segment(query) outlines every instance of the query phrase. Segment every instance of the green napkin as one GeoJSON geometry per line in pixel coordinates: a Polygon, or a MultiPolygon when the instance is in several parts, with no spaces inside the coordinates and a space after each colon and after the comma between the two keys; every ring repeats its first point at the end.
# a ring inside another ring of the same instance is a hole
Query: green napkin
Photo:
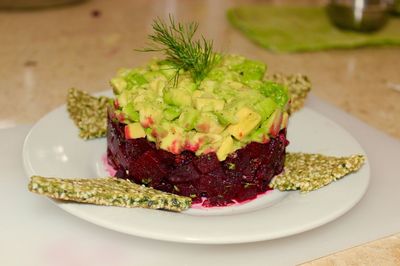
{"type": "Polygon", "coordinates": [[[365,46],[390,45],[400,45],[400,19],[392,17],[384,27],[379,31],[371,33],[362,33],[340,30],[331,24],[325,12],[324,8],[318,7],[277,7],[261,5],[255,5],[253,6],[246,6],[230,9],[227,14],[229,21],[249,38],[263,47],[276,52],[312,51],[337,48],[351,48],[365,46]]]}

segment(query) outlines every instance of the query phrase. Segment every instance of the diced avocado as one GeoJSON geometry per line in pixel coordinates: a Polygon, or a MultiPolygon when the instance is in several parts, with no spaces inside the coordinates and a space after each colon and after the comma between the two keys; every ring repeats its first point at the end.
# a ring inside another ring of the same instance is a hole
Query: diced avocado
{"type": "Polygon", "coordinates": [[[174,65],[169,62],[164,60],[159,62],[159,68],[161,72],[167,79],[171,79],[174,78],[177,73],[177,69],[174,65]]]}
{"type": "Polygon", "coordinates": [[[236,117],[238,118],[239,122],[236,124],[230,125],[227,129],[228,132],[234,137],[238,140],[240,140],[247,136],[252,130],[258,126],[261,120],[261,116],[257,113],[246,107],[243,107],[237,112],[236,117]]]}
{"type": "Polygon", "coordinates": [[[206,145],[206,134],[202,133],[198,133],[192,130],[188,132],[187,137],[185,141],[185,148],[190,150],[194,152],[197,152],[205,143],[206,145]]]}
{"type": "Polygon", "coordinates": [[[277,111],[279,111],[278,115],[276,116],[274,121],[271,127],[269,133],[270,131],[270,136],[276,137],[278,134],[281,128],[282,120],[283,116],[282,112],[278,109],[277,111]]]}
{"type": "Polygon", "coordinates": [[[209,112],[202,112],[199,118],[195,127],[195,128],[198,132],[209,133],[219,134],[220,133],[224,130],[224,127],[219,123],[218,119],[213,113],[209,112]]]}
{"type": "Polygon", "coordinates": [[[282,111],[279,109],[278,109],[274,111],[274,113],[265,121],[264,121],[260,127],[264,129],[273,137],[275,137],[278,133],[280,129],[283,115],[282,116],[282,111]]]}
{"type": "Polygon", "coordinates": [[[127,84],[127,83],[124,79],[119,77],[114,77],[116,78],[111,79],[110,83],[113,89],[113,92],[118,95],[119,94],[126,88],[127,84]]]}
{"type": "Polygon", "coordinates": [[[243,82],[245,83],[252,80],[261,80],[263,77],[265,73],[266,69],[266,65],[261,62],[253,61],[254,60],[249,60],[245,60],[240,64],[232,66],[232,70],[233,70],[239,74],[239,79],[243,82]]]}
{"type": "Polygon", "coordinates": [[[140,123],[132,123],[125,126],[125,138],[127,139],[131,139],[142,138],[146,137],[146,133],[140,123]]]}
{"type": "Polygon", "coordinates": [[[251,134],[248,138],[250,142],[252,141],[264,143],[268,142],[269,138],[268,131],[264,128],[260,127],[251,134]]]}
{"type": "Polygon", "coordinates": [[[214,112],[218,120],[218,121],[222,126],[226,126],[230,124],[237,123],[238,120],[237,119],[232,113],[226,110],[227,111],[220,112],[222,111],[216,112],[214,112]]]}
{"type": "Polygon", "coordinates": [[[190,78],[186,76],[182,75],[181,77],[180,75],[179,81],[176,88],[179,90],[189,92],[189,94],[190,94],[197,89],[198,85],[190,78]]]}
{"type": "Polygon", "coordinates": [[[134,87],[142,85],[148,83],[148,82],[143,75],[135,72],[130,72],[125,78],[125,80],[127,83],[126,89],[130,90],[131,89],[134,87]]]}
{"type": "Polygon", "coordinates": [[[128,91],[124,91],[119,95],[117,97],[119,106],[122,107],[126,106],[129,102],[129,93],[128,91]]]}
{"type": "Polygon", "coordinates": [[[223,110],[225,102],[221,99],[211,98],[195,98],[194,100],[195,104],[195,108],[199,110],[206,111],[219,111],[223,110]]]}
{"type": "Polygon", "coordinates": [[[161,121],[162,117],[162,110],[158,108],[155,106],[150,105],[150,103],[147,105],[143,106],[143,107],[140,112],[140,122],[144,128],[151,127],[155,124],[157,124],[161,121]]]}
{"type": "Polygon", "coordinates": [[[157,71],[149,71],[145,73],[144,72],[143,76],[146,80],[150,82],[155,79],[159,78],[161,76],[161,72],[157,71]]]}
{"type": "Polygon", "coordinates": [[[221,134],[205,133],[204,134],[204,142],[196,152],[196,155],[199,155],[203,153],[213,152],[217,152],[223,140],[222,136],[221,134]]]}
{"type": "Polygon", "coordinates": [[[287,88],[284,86],[275,82],[267,81],[261,84],[258,88],[259,90],[264,96],[272,98],[275,102],[276,103],[282,108],[286,105],[289,99],[288,92],[287,88]]]}
{"type": "Polygon", "coordinates": [[[174,134],[171,132],[169,132],[167,136],[166,136],[160,140],[160,148],[168,151],[175,154],[179,154],[182,150],[183,146],[183,142],[182,137],[180,134],[174,134]]]}
{"type": "Polygon", "coordinates": [[[178,122],[179,125],[187,130],[190,130],[194,128],[199,118],[199,112],[196,110],[192,108],[187,108],[183,110],[179,117],[178,122]]]}
{"type": "Polygon", "coordinates": [[[264,120],[268,118],[276,109],[277,108],[277,104],[270,98],[266,98],[254,104],[253,108],[261,115],[261,119],[264,120]]]}
{"type": "Polygon", "coordinates": [[[286,128],[288,124],[289,115],[286,111],[285,113],[284,111],[282,119],[281,128],[279,129],[283,129],[286,128]]]}
{"type": "Polygon", "coordinates": [[[226,159],[227,155],[233,151],[233,141],[232,137],[228,136],[222,142],[216,154],[217,154],[218,159],[221,161],[226,159]]]}
{"type": "Polygon", "coordinates": [[[182,90],[180,90],[176,88],[172,89],[171,89],[165,93],[163,98],[165,102],[166,103],[171,105],[182,106],[190,106],[192,102],[191,96],[189,92],[188,94],[188,91],[182,90]]]}
{"type": "Polygon", "coordinates": [[[177,73],[177,69],[172,67],[168,68],[166,67],[164,68],[163,68],[161,72],[162,72],[165,77],[169,79],[173,79],[177,73]]]}
{"type": "Polygon", "coordinates": [[[215,88],[216,90],[218,86],[218,82],[213,80],[207,79],[206,79],[202,81],[199,86],[199,89],[206,92],[211,92],[211,94],[214,90],[215,88]]]}
{"type": "Polygon", "coordinates": [[[125,113],[127,118],[131,121],[135,122],[139,121],[139,112],[135,110],[135,109],[132,103],[129,103],[122,108],[122,112],[125,113]]]}
{"type": "Polygon", "coordinates": [[[152,135],[153,129],[151,128],[145,128],[144,131],[145,129],[147,140],[149,141],[153,141],[154,143],[157,139],[152,135]]]}
{"type": "Polygon", "coordinates": [[[229,78],[229,76],[233,76],[232,73],[226,71],[225,69],[221,68],[216,68],[212,70],[211,70],[208,75],[207,77],[211,80],[218,81],[222,81],[227,78],[229,78]]]}
{"type": "Polygon", "coordinates": [[[168,106],[164,111],[164,118],[169,121],[171,121],[180,116],[181,112],[181,109],[179,107],[173,106],[168,106]]]}
{"type": "Polygon", "coordinates": [[[289,100],[286,87],[263,79],[266,66],[259,62],[249,60],[241,56],[229,55],[217,55],[218,59],[203,80],[193,80],[191,72],[185,69],[180,69],[178,74],[175,63],[165,60],[154,60],[146,66],[129,70],[120,70],[116,78],[110,81],[116,96],[115,103],[115,117],[121,122],[129,125],[137,123],[143,131],[135,131],[136,136],[143,136],[143,132],[148,140],[156,143],[157,147],[176,153],[186,150],[190,150],[198,155],[214,151],[220,160],[224,160],[228,154],[252,141],[266,142],[270,136],[274,137],[283,128],[287,126],[288,115],[285,111],[289,100]]]}
{"type": "Polygon", "coordinates": [[[149,84],[148,89],[153,91],[154,92],[154,96],[158,96],[161,97],[163,96],[163,92],[167,85],[167,81],[163,76],[153,79],[149,84]]]}

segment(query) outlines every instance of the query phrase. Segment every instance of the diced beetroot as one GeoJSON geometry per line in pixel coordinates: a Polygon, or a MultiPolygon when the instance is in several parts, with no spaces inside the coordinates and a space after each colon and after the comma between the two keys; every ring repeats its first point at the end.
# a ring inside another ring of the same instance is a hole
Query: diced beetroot
{"type": "Polygon", "coordinates": [[[184,151],[179,154],[173,156],[175,156],[175,165],[180,166],[180,165],[184,165],[194,160],[196,157],[194,153],[190,151],[184,151]]]}
{"type": "Polygon", "coordinates": [[[199,172],[206,174],[212,171],[218,167],[220,167],[220,162],[218,159],[216,154],[214,153],[209,153],[201,155],[194,160],[194,163],[199,172]]]}
{"type": "Polygon", "coordinates": [[[240,202],[256,198],[259,193],[257,189],[256,185],[252,184],[244,184],[242,189],[240,191],[236,198],[237,201],[240,202]]]}
{"type": "Polygon", "coordinates": [[[116,171],[115,176],[116,177],[124,179],[128,178],[127,173],[126,175],[126,170],[121,168],[120,169],[116,171]]]}
{"type": "Polygon", "coordinates": [[[256,177],[256,173],[262,163],[260,158],[255,158],[250,160],[248,166],[241,172],[243,173],[242,178],[245,182],[252,182],[254,181],[256,177]]]}
{"type": "Polygon", "coordinates": [[[220,197],[216,197],[218,196],[214,197],[210,197],[205,200],[202,205],[202,206],[207,207],[211,207],[220,206],[220,207],[229,205],[230,204],[234,203],[234,201],[233,200],[220,197]]]}
{"type": "Polygon", "coordinates": [[[229,205],[235,201],[240,202],[252,199],[270,189],[268,185],[274,175],[278,174],[282,171],[285,157],[285,148],[289,142],[285,139],[286,129],[280,131],[276,138],[272,138],[266,143],[250,143],[246,146],[232,153],[222,162],[218,161],[216,154],[212,152],[198,156],[188,149],[179,154],[175,154],[157,148],[155,144],[144,138],[126,140],[124,134],[124,124],[111,118],[113,113],[109,113],[107,136],[107,159],[111,166],[115,168],[117,177],[130,179],[138,183],[145,184],[160,190],[192,197],[193,202],[201,202],[201,196],[207,197],[202,206],[208,207],[229,205]]]}
{"type": "Polygon", "coordinates": [[[126,146],[125,150],[127,158],[131,160],[133,159],[133,160],[137,159],[147,151],[155,149],[155,147],[154,143],[149,142],[146,138],[139,138],[135,139],[127,139],[125,142],[126,146]]]}
{"type": "Polygon", "coordinates": [[[150,150],[146,152],[136,160],[130,161],[128,168],[128,172],[130,176],[132,176],[134,181],[138,183],[149,184],[154,186],[162,182],[163,178],[167,175],[168,169],[163,165],[159,159],[156,151],[150,150]]]}
{"type": "Polygon", "coordinates": [[[190,182],[198,179],[200,176],[193,164],[191,161],[190,163],[181,166],[171,171],[167,178],[170,182],[174,184],[179,183],[190,182]]]}

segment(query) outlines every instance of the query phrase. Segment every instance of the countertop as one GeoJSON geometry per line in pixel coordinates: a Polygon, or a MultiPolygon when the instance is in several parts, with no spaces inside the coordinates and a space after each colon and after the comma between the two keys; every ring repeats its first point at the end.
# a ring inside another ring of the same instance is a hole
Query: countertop
{"type": "MultiPolygon", "coordinates": [[[[228,53],[241,54],[250,58],[261,60],[267,64],[269,73],[300,73],[308,75],[312,82],[314,94],[381,131],[400,140],[400,71],[398,65],[400,58],[400,48],[394,47],[370,48],[287,54],[275,54],[260,48],[246,39],[228,24],[225,14],[227,8],[249,2],[264,3],[274,3],[283,1],[177,1],[173,0],[165,1],[110,1],[93,0],[74,5],[43,9],[29,10],[0,10],[0,93],[0,129],[22,124],[30,124],[35,122],[46,113],[65,102],[67,88],[74,87],[93,92],[109,89],[108,81],[119,68],[139,66],[155,55],[139,52],[133,50],[146,46],[146,35],[151,31],[151,21],[157,16],[165,18],[170,14],[183,21],[198,21],[200,25],[199,31],[207,37],[214,40],[216,49],[228,53]]],[[[358,247],[348,251],[344,251],[334,255],[335,261],[323,258],[313,262],[309,265],[336,265],[335,263],[351,263],[352,259],[364,257],[358,247]]],[[[394,250],[398,263],[400,241],[397,235],[365,245],[366,251],[371,248],[378,252],[377,243],[387,251],[387,245],[394,250]]],[[[377,259],[380,254],[374,254],[377,259]]],[[[314,1],[302,1],[308,3],[314,1]]]]}

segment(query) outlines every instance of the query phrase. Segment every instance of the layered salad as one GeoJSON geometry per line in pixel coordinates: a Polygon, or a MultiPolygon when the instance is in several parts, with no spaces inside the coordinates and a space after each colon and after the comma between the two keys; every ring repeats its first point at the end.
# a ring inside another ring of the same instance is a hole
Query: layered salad
{"type": "Polygon", "coordinates": [[[287,141],[285,137],[288,118],[287,108],[289,99],[287,89],[282,85],[263,79],[266,69],[265,64],[235,55],[216,55],[215,63],[205,77],[200,81],[194,80],[189,71],[180,70],[177,77],[175,65],[166,60],[155,60],[143,67],[121,70],[111,81],[115,96],[114,105],[109,111],[108,128],[108,161],[117,171],[117,177],[130,179],[138,183],[147,185],[160,190],[191,197],[194,202],[204,201],[205,206],[221,206],[250,199],[268,190],[268,185],[273,176],[282,172],[287,141]]]}
{"type": "Polygon", "coordinates": [[[283,169],[287,142],[285,137],[288,118],[288,92],[284,86],[264,79],[266,68],[265,64],[235,55],[229,55],[213,52],[212,43],[204,38],[194,39],[197,23],[185,24],[177,23],[170,17],[169,24],[159,19],[153,22],[153,34],[148,36],[153,45],[144,51],[160,51],[164,53],[164,58],[155,60],[144,66],[132,69],[123,69],[110,81],[116,98],[108,112],[107,135],[107,156],[109,164],[117,171],[116,176],[163,191],[190,197],[194,203],[201,203],[205,206],[222,206],[251,199],[269,189],[268,185],[274,175],[279,174],[283,169]]]}

